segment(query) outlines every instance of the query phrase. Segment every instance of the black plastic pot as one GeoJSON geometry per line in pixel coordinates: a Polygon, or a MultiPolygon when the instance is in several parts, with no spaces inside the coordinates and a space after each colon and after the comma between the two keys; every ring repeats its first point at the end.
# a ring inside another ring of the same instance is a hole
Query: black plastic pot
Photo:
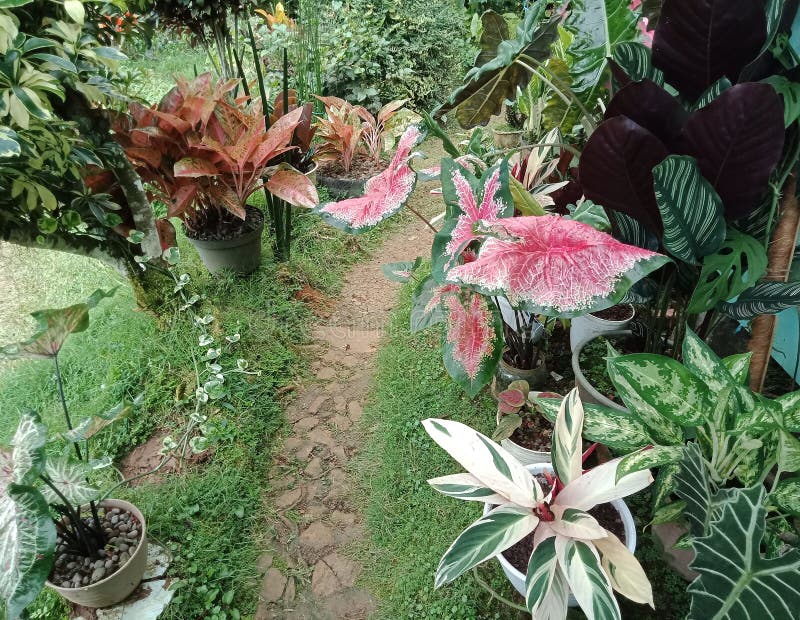
{"type": "Polygon", "coordinates": [[[225,239],[195,239],[189,236],[189,240],[197,250],[204,264],[211,274],[217,274],[225,270],[244,275],[254,272],[259,266],[261,262],[261,238],[264,227],[264,214],[256,208],[248,205],[246,222],[250,224],[250,229],[237,237],[225,239]]]}

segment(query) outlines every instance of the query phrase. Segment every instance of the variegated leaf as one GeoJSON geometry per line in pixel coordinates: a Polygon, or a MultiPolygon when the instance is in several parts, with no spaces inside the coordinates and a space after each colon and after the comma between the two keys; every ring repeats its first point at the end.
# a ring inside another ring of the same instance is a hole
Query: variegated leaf
{"type": "Polygon", "coordinates": [[[65,440],[71,442],[77,442],[84,441],[92,437],[108,426],[116,421],[128,417],[134,411],[134,404],[129,401],[122,401],[107,412],[89,417],[84,420],[78,425],[71,430],[64,433],[65,440]]]}
{"type": "Polygon", "coordinates": [[[595,547],[601,555],[601,565],[611,584],[612,588],[627,598],[637,603],[650,605],[654,609],[652,588],[648,578],[638,561],[626,546],[613,534],[613,533],[608,532],[607,536],[593,541],[595,547]]]}
{"type": "Polygon", "coordinates": [[[800,471],[800,441],[791,433],[781,430],[778,434],[778,466],[781,471],[786,472],[795,472],[800,471]]]}
{"type": "Polygon", "coordinates": [[[464,500],[475,501],[497,505],[507,502],[506,498],[487,487],[479,480],[474,476],[470,474],[454,474],[428,480],[428,483],[437,491],[445,495],[464,500]]]}
{"type": "Polygon", "coordinates": [[[266,184],[266,190],[274,196],[284,201],[290,205],[312,209],[319,203],[319,196],[315,185],[308,176],[290,167],[286,169],[280,169],[270,176],[266,184]]]}
{"type": "Polygon", "coordinates": [[[589,620],[621,620],[621,613],[617,602],[613,594],[609,580],[603,570],[595,547],[590,543],[560,537],[556,537],[555,546],[558,559],[574,597],[589,620]]]}
{"type": "Polygon", "coordinates": [[[411,149],[421,140],[423,136],[418,126],[412,125],[406,131],[401,138],[396,152],[390,164],[383,172],[367,181],[364,195],[339,201],[320,204],[314,210],[327,223],[337,228],[355,234],[363,233],[401,210],[412,194],[416,183],[416,174],[408,164],[412,156],[411,149]]]}
{"type": "Polygon", "coordinates": [[[45,446],[47,439],[47,429],[36,412],[26,411],[20,418],[16,431],[11,443],[11,448],[7,450],[0,449],[0,498],[4,496],[10,484],[26,485],[32,485],[39,475],[45,462],[45,446]]]}
{"type": "MultiPolygon", "coordinates": [[[[584,439],[600,443],[620,452],[630,452],[644,446],[654,443],[645,425],[634,415],[591,403],[583,403],[584,419],[582,432],[584,439]]],[[[561,404],[562,398],[547,397],[540,395],[533,399],[537,407],[549,421],[555,422],[561,404]]]]}
{"type": "Polygon", "coordinates": [[[654,430],[663,431],[663,439],[672,444],[682,442],[681,426],[695,426],[703,422],[712,407],[711,395],[704,383],[678,362],[665,356],[646,354],[634,354],[621,356],[608,360],[609,373],[620,397],[630,409],[635,410],[640,418],[657,423],[658,417],[667,418],[667,424],[661,423],[654,430]]]}
{"type": "Polygon", "coordinates": [[[582,471],[582,439],[581,435],[584,417],[584,410],[576,387],[562,401],[555,423],[551,450],[554,469],[561,482],[566,485],[581,476],[582,471]]]}
{"type": "Polygon", "coordinates": [[[800,305],[800,282],[780,282],[762,281],[741,293],[736,301],[720,303],[719,309],[726,314],[736,320],[749,320],[761,315],[774,315],[786,309],[800,305]]]}
{"type": "Polygon", "coordinates": [[[653,496],[652,501],[653,513],[667,502],[674,491],[677,485],[676,477],[681,468],[681,463],[668,463],[660,467],[653,486],[653,496]]]}
{"type": "Polygon", "coordinates": [[[493,377],[504,346],[502,320],[499,308],[485,296],[467,290],[460,294],[445,296],[442,301],[446,318],[446,328],[444,333],[442,350],[445,367],[452,378],[473,398],[493,377]]]}
{"type": "Polygon", "coordinates": [[[5,602],[5,610],[7,618],[18,618],[26,607],[37,597],[49,574],[52,566],[56,540],[55,524],[50,515],[47,503],[37,489],[12,483],[8,487],[6,493],[0,494],[0,565],[0,596],[5,602]]]}
{"type": "Polygon", "coordinates": [[[559,570],[555,549],[555,538],[549,538],[536,547],[529,560],[526,575],[526,605],[534,617],[547,617],[546,613],[538,614],[540,608],[544,607],[547,599],[554,594],[557,600],[550,603],[551,607],[554,603],[566,614],[568,591],[562,582],[556,579],[556,574],[559,570]],[[561,588],[558,592],[551,594],[551,588],[561,588]],[[557,602],[563,599],[563,605],[558,606],[557,602]]]}
{"type": "Polygon", "coordinates": [[[444,282],[446,273],[456,264],[464,249],[472,242],[483,238],[475,232],[475,226],[481,222],[490,224],[514,214],[514,204],[509,187],[509,170],[507,161],[503,161],[484,172],[480,179],[452,160],[445,159],[442,163],[442,172],[443,196],[446,206],[446,215],[441,229],[435,236],[432,249],[432,266],[433,274],[437,281],[444,282]]]}
{"type": "Polygon", "coordinates": [[[475,430],[461,423],[450,420],[428,419],[421,422],[432,439],[484,485],[516,504],[529,508],[535,507],[543,498],[543,492],[534,478],[516,459],[503,448],[475,430]]]}
{"type": "Polygon", "coordinates": [[[682,457],[683,449],[682,444],[677,446],[658,446],[646,447],[621,458],[616,475],[618,480],[628,474],[646,469],[656,468],[671,463],[679,463],[682,457]]]}
{"type": "Polygon", "coordinates": [[[607,308],[616,304],[633,284],[669,261],[667,257],[620,243],[612,237],[580,222],[549,215],[508,218],[487,226],[483,232],[489,237],[483,242],[477,260],[454,267],[447,274],[447,281],[467,285],[486,295],[507,297],[512,306],[531,312],[568,318],[607,308]]]}
{"type": "Polygon", "coordinates": [[[782,480],[778,483],[776,488],[769,497],[769,501],[777,507],[779,511],[800,517],[800,477],[795,477],[782,480]]]}
{"type": "Polygon", "coordinates": [[[445,297],[459,293],[460,289],[457,285],[440,285],[431,275],[419,283],[412,294],[412,303],[410,327],[412,333],[420,331],[445,320],[445,315],[442,302],[445,297]]]}
{"type": "Polygon", "coordinates": [[[664,226],[663,235],[663,247],[674,256],[688,263],[697,264],[701,258],[717,251],[725,240],[726,226],[722,201],[712,186],[701,174],[696,160],[690,156],[671,155],[653,168],[653,176],[656,200],[664,226]]]}
{"type": "MultiPolygon", "coordinates": [[[[479,158],[474,155],[469,154],[455,158],[455,162],[467,170],[474,175],[479,177],[486,168],[486,164],[479,158]]],[[[439,180],[441,175],[442,167],[441,163],[438,165],[427,168],[418,170],[417,175],[419,180],[425,182],[430,181],[439,180]]]]}
{"type": "Polygon", "coordinates": [[[686,502],[683,500],[678,500],[662,506],[653,512],[651,524],[663,524],[677,521],[681,519],[686,509],[686,502]]]}
{"type": "Polygon", "coordinates": [[[646,78],[651,80],[660,86],[664,86],[664,76],[660,69],[656,68],[652,65],[650,49],[641,43],[630,41],[624,41],[615,46],[613,53],[613,59],[625,73],[628,78],[633,81],[640,81],[646,78]]]}
{"type": "Polygon", "coordinates": [[[402,283],[408,282],[412,277],[415,270],[422,264],[422,257],[418,257],[413,261],[405,261],[383,264],[381,269],[385,277],[391,281],[402,283]]]}
{"type": "MultiPolygon", "coordinates": [[[[69,502],[75,506],[80,506],[96,499],[99,493],[97,489],[90,486],[86,480],[87,470],[84,464],[72,461],[67,457],[48,458],[44,473],[50,481],[66,499],[69,502]]],[[[52,504],[62,504],[63,500],[50,488],[46,486],[41,488],[45,499],[52,504]]]]}
{"type": "Polygon", "coordinates": [[[564,487],[557,497],[557,502],[563,506],[575,508],[585,511],[591,510],[594,506],[625,497],[646,488],[653,480],[649,470],[638,471],[623,477],[617,481],[616,473],[620,458],[602,464],[590,470],[574,481],[564,487]]]}
{"type": "Polygon", "coordinates": [[[441,559],[436,571],[435,584],[437,588],[452,581],[469,569],[495,556],[518,542],[534,530],[540,520],[530,510],[513,504],[505,504],[495,508],[465,529],[453,543],[441,559]]]}
{"type": "Polygon", "coordinates": [[[750,364],[752,356],[752,352],[730,355],[721,360],[735,381],[742,385],[748,385],[749,381],[749,374],[750,364]]]}
{"type": "Polygon", "coordinates": [[[782,407],[784,427],[789,431],[795,433],[800,433],[800,391],[796,391],[777,398],[776,402],[782,407]]]}
{"type": "Polygon", "coordinates": [[[606,537],[606,530],[598,523],[596,519],[586,512],[575,508],[566,507],[560,504],[557,497],[556,502],[550,506],[550,508],[555,518],[549,525],[556,535],[570,538],[591,540],[606,537]]]}

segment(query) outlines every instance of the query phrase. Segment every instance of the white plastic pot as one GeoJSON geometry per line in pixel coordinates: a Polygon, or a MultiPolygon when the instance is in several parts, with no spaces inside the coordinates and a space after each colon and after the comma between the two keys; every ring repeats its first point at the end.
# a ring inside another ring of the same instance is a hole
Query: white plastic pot
{"type": "MultiPolygon", "coordinates": [[[[544,451],[536,451],[525,448],[517,444],[510,439],[503,439],[500,443],[502,447],[508,451],[513,456],[522,464],[526,466],[534,464],[551,463],[551,453],[544,451]]],[[[498,410],[497,417],[497,423],[500,424],[501,415],[498,410]]]]}
{"type": "MultiPolygon", "coordinates": [[[[580,364],[580,356],[583,349],[588,343],[598,337],[598,335],[592,335],[578,342],[572,353],[572,365],[576,386],[578,388],[580,399],[584,402],[602,405],[623,412],[628,412],[627,408],[609,399],[598,391],[594,387],[584,374],[580,364]]],[[[628,336],[632,334],[629,330],[617,330],[602,334],[607,337],[620,336],[628,336]]]]}
{"type": "MultiPolygon", "coordinates": [[[[631,553],[635,552],[637,538],[635,526],[631,512],[623,500],[619,499],[609,503],[618,511],[624,526],[624,543],[631,553]]],[[[514,587],[524,599],[526,595],[525,575],[514,567],[502,554],[496,556],[504,573],[514,587]]],[[[549,463],[541,463],[526,466],[532,475],[547,471],[552,472],[554,467],[549,463]]],[[[568,604],[571,608],[579,605],[570,592],[568,604]]],[[[490,504],[485,504],[484,515],[491,510],[490,504]]]]}
{"type": "Polygon", "coordinates": [[[634,307],[630,305],[631,314],[628,319],[616,321],[610,320],[606,320],[590,314],[583,315],[572,319],[570,329],[570,347],[574,353],[579,343],[585,342],[605,333],[627,329],[628,325],[635,315],[634,307]]]}

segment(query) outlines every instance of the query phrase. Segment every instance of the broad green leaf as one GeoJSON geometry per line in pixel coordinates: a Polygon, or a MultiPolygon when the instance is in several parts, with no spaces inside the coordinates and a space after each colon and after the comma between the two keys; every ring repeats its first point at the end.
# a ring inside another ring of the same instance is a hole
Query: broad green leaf
{"type": "Polygon", "coordinates": [[[613,59],[632,81],[640,81],[644,79],[649,79],[658,85],[664,87],[664,81],[663,73],[657,68],[652,65],[650,49],[638,42],[629,41],[621,43],[614,48],[613,55],[613,59]]]}
{"type": "MultiPolygon", "coordinates": [[[[565,614],[567,609],[568,592],[562,580],[556,576],[560,573],[555,548],[555,537],[550,537],[541,542],[536,548],[529,559],[526,576],[526,605],[534,617],[538,617],[537,612],[541,607],[543,612],[549,607],[561,611],[565,614]]],[[[540,617],[553,617],[544,614],[540,617]]]]}
{"type": "Polygon", "coordinates": [[[779,511],[800,517],[800,477],[795,477],[781,480],[775,490],[769,497],[769,501],[775,505],[779,511]]]}
{"type": "Polygon", "coordinates": [[[522,425],[522,417],[516,413],[509,413],[502,416],[492,436],[492,440],[498,442],[510,438],[513,433],[522,425]]]}
{"type": "Polygon", "coordinates": [[[778,466],[781,471],[786,472],[795,472],[800,471],[800,441],[792,434],[785,431],[778,432],[778,466]]]}
{"type": "MultiPolygon", "coordinates": [[[[49,458],[45,465],[44,473],[56,489],[74,506],[80,506],[97,498],[99,491],[88,484],[86,478],[88,472],[86,466],[81,462],[72,461],[67,457],[49,458]]],[[[42,486],[42,493],[47,501],[52,504],[63,504],[63,499],[52,489],[48,486],[42,486]]]]}
{"type": "Polygon", "coordinates": [[[726,226],[722,201],[712,186],[702,175],[695,159],[688,156],[671,155],[653,169],[654,184],[656,200],[664,226],[663,239],[664,247],[674,256],[686,262],[696,264],[702,258],[717,251],[725,240],[726,226]]]}
{"type": "Polygon", "coordinates": [[[470,474],[454,474],[428,480],[428,483],[437,491],[445,495],[464,500],[473,501],[477,501],[490,504],[498,505],[506,502],[506,498],[501,495],[497,494],[491,489],[483,485],[480,480],[470,474]]]}
{"type": "Polygon", "coordinates": [[[10,449],[6,450],[0,449],[0,498],[5,493],[5,489],[11,484],[30,485],[36,481],[44,465],[45,459],[45,446],[47,439],[47,429],[36,412],[26,411],[21,416],[16,430],[12,440],[10,449]]]}
{"type": "Polygon", "coordinates": [[[679,463],[682,457],[683,446],[660,446],[646,447],[623,457],[617,469],[617,480],[633,472],[659,467],[671,463],[679,463]]]}
{"type": "Polygon", "coordinates": [[[515,208],[523,215],[528,216],[539,216],[547,214],[543,208],[527,190],[523,184],[514,177],[509,177],[509,187],[515,208]]]}
{"type": "Polygon", "coordinates": [[[704,459],[699,446],[695,443],[689,443],[685,448],[680,470],[675,477],[677,495],[686,502],[687,509],[685,514],[692,536],[704,536],[708,531],[709,526],[714,517],[714,504],[712,499],[716,491],[716,487],[712,483],[708,464],[704,459]]]}
{"type": "Polygon", "coordinates": [[[81,0],[64,0],[64,8],[69,17],[78,24],[83,25],[85,18],[85,9],[81,0]]]}
{"type": "Polygon", "coordinates": [[[555,423],[551,447],[553,467],[559,479],[565,485],[580,477],[582,472],[582,431],[584,416],[583,406],[576,387],[562,401],[555,423]]]}
{"type": "Polygon", "coordinates": [[[762,281],[741,293],[736,301],[720,303],[719,309],[732,318],[739,320],[749,320],[761,315],[774,315],[786,309],[800,305],[800,282],[780,282],[762,281]]]}
{"type": "MultiPolygon", "coordinates": [[[[641,418],[654,421],[659,415],[680,426],[694,426],[703,422],[712,407],[711,394],[705,384],[680,363],[665,356],[649,354],[631,354],[608,359],[607,363],[611,379],[618,391],[618,394],[629,408],[636,411],[641,418]]],[[[683,438],[674,425],[665,426],[660,425],[671,434],[666,436],[670,439],[677,439],[677,443],[681,443],[683,438]]]]}
{"type": "Polygon", "coordinates": [[[109,425],[118,420],[128,417],[134,411],[134,403],[127,401],[122,401],[114,407],[106,412],[91,416],[80,423],[71,430],[64,433],[65,440],[71,442],[77,442],[84,441],[92,437],[109,425]]]}
{"type": "Polygon", "coordinates": [[[388,263],[381,266],[381,269],[385,277],[391,281],[395,282],[404,283],[411,279],[415,270],[421,263],[421,258],[418,257],[415,261],[407,261],[388,263]]]}
{"type": "Polygon", "coordinates": [[[729,227],[726,240],[718,251],[705,257],[703,261],[699,282],[688,305],[688,313],[699,313],[713,309],[720,303],[734,298],[756,284],[766,273],[767,259],[763,244],[754,238],[729,227]]]}
{"type": "Polygon", "coordinates": [[[783,99],[784,109],[784,123],[787,128],[795,122],[800,116],[800,84],[792,81],[783,76],[777,75],[773,75],[761,81],[770,84],[783,99]]]}
{"type": "Polygon", "coordinates": [[[585,542],[556,537],[555,546],[559,564],[564,572],[571,591],[578,604],[590,620],[621,620],[621,614],[618,604],[613,594],[608,578],[602,568],[598,554],[593,545],[585,542]]]}
{"type": "Polygon", "coordinates": [[[50,514],[47,503],[37,490],[29,486],[10,484],[6,493],[0,495],[0,563],[0,596],[5,602],[5,610],[7,618],[17,618],[38,595],[52,568],[56,538],[55,524],[50,514]]]}
{"type": "Polygon", "coordinates": [[[734,380],[740,384],[745,386],[749,384],[749,375],[750,363],[752,356],[752,352],[730,355],[721,360],[730,373],[734,380]]]}
{"type": "Polygon", "coordinates": [[[32,54],[30,57],[52,64],[58,69],[62,70],[75,75],[78,75],[78,70],[74,63],[67,59],[54,54],[42,53],[38,53],[36,54],[32,54]]]}
{"type": "Polygon", "coordinates": [[[787,430],[794,433],[800,433],[800,391],[796,391],[779,397],[776,401],[781,407],[783,412],[784,425],[787,430]]]}
{"type": "Polygon", "coordinates": [[[624,544],[612,533],[608,531],[607,536],[593,541],[595,547],[601,555],[601,564],[606,575],[608,576],[613,589],[634,602],[654,606],[652,588],[647,576],[636,558],[624,544]]]}
{"type": "Polygon", "coordinates": [[[660,467],[653,486],[652,508],[654,513],[667,502],[668,502],[677,485],[676,477],[681,469],[681,463],[668,463],[660,467]]]}
{"type": "Polygon", "coordinates": [[[710,392],[718,394],[728,387],[734,387],[738,385],[723,362],[710,347],[691,330],[687,327],[682,347],[683,363],[694,375],[704,381],[710,392]]]}
{"type": "Polygon", "coordinates": [[[498,506],[465,529],[446,552],[438,565],[435,578],[435,587],[439,587],[454,580],[463,573],[486,560],[491,558],[520,541],[534,530],[540,521],[531,510],[512,504],[498,506]]]}
{"type": "MultiPolygon", "coordinates": [[[[543,109],[541,113],[544,129],[548,131],[557,128],[565,134],[569,133],[580,120],[582,112],[578,106],[573,102],[568,103],[554,91],[550,89],[543,109]]],[[[549,59],[546,66],[546,71],[554,83],[559,82],[565,88],[571,88],[572,78],[569,65],[566,61],[554,56],[549,59]]]]}
{"type": "MultiPolygon", "coordinates": [[[[629,452],[650,444],[655,443],[645,425],[634,415],[599,405],[584,402],[583,407],[584,411],[583,434],[584,439],[600,443],[620,452],[629,452]]],[[[549,421],[555,422],[562,399],[539,396],[534,401],[537,407],[549,421]]]]}
{"type": "Polygon", "coordinates": [[[510,501],[525,507],[534,508],[543,497],[543,493],[538,484],[525,467],[503,448],[475,430],[463,424],[451,420],[427,419],[421,422],[432,439],[484,485],[505,497],[510,501]]]}

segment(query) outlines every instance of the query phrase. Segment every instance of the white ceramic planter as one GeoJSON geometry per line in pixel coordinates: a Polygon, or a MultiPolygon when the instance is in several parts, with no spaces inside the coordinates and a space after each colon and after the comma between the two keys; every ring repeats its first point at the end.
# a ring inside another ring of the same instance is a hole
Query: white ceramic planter
{"type": "MultiPolygon", "coordinates": [[[[525,465],[540,464],[544,463],[549,464],[551,461],[551,453],[543,451],[536,451],[525,448],[515,443],[510,439],[505,439],[500,442],[501,446],[516,458],[521,464],[525,465]]],[[[497,417],[497,423],[499,424],[501,415],[498,410],[497,417]]]]}
{"type": "MultiPolygon", "coordinates": [[[[582,401],[606,406],[622,412],[628,412],[628,409],[617,403],[611,400],[596,390],[584,374],[580,366],[580,355],[584,347],[591,341],[598,337],[596,334],[576,343],[578,345],[573,349],[572,360],[572,366],[575,377],[575,383],[582,401]]],[[[632,333],[627,330],[619,330],[608,332],[602,335],[609,337],[614,336],[627,336],[632,333]]]]}
{"type": "MultiPolygon", "coordinates": [[[[610,503],[619,513],[624,526],[624,541],[627,548],[634,554],[636,546],[636,530],[632,515],[626,504],[621,500],[615,500],[610,503]]],[[[505,575],[523,598],[526,596],[525,575],[514,567],[502,554],[496,556],[505,575]]],[[[548,463],[527,465],[528,470],[533,474],[541,473],[545,471],[553,471],[552,465],[548,463]]],[[[569,607],[578,607],[577,602],[570,593],[569,598],[569,607]]],[[[490,505],[485,503],[484,515],[490,511],[490,505]]]]}
{"type": "Polygon", "coordinates": [[[572,319],[570,329],[570,348],[574,352],[578,344],[585,342],[597,336],[610,332],[627,329],[628,325],[635,315],[634,307],[629,305],[631,312],[631,316],[627,319],[619,321],[606,320],[590,314],[583,315],[572,319]]]}

